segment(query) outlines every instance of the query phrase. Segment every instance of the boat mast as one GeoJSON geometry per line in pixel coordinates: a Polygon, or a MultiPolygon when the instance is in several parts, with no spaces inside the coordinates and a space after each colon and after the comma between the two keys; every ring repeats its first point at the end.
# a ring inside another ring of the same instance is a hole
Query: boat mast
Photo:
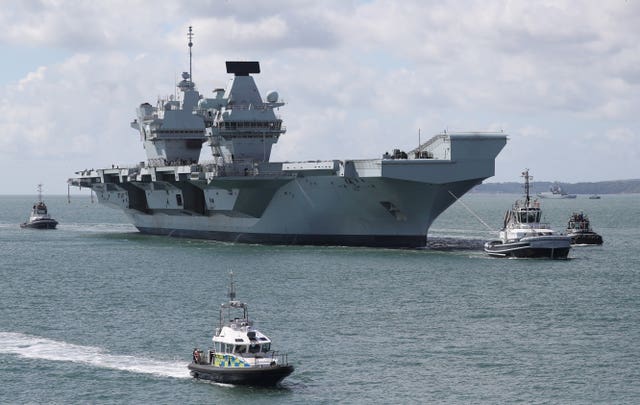
{"type": "Polygon", "coordinates": [[[192,41],[193,35],[192,26],[189,26],[188,36],[189,42],[188,41],[189,53],[189,80],[192,84],[193,83],[192,76],[192,48],[193,44],[192,41]]]}
{"type": "Polygon", "coordinates": [[[40,182],[37,187],[38,195],[38,201],[41,202],[42,200],[42,186],[43,186],[40,182]]]}
{"type": "Polygon", "coordinates": [[[525,183],[524,187],[525,189],[525,199],[526,205],[528,208],[530,201],[530,185],[529,181],[534,177],[530,176],[529,175],[529,169],[527,168],[522,174],[523,179],[524,177],[525,183]]]}

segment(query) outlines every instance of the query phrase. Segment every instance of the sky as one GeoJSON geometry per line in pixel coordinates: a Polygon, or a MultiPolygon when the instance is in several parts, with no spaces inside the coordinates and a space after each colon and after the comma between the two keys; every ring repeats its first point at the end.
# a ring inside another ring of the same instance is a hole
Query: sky
{"type": "Polygon", "coordinates": [[[35,194],[37,183],[43,183],[45,194],[67,194],[67,179],[83,169],[133,165],[146,159],[138,132],[129,127],[138,105],[174,93],[180,73],[188,70],[187,29],[193,25],[193,79],[202,95],[211,97],[214,88],[227,86],[226,60],[259,60],[262,72],[255,78],[263,96],[275,89],[287,104],[278,111],[288,130],[273,148],[272,161],[376,158],[393,149],[412,150],[418,142],[443,131],[505,131],[510,141],[496,160],[496,175],[487,182],[519,181],[524,167],[539,181],[580,182],[640,178],[640,0],[471,1],[223,0],[162,1],[120,0],[99,1],[27,0],[4,2],[0,12],[0,109],[0,194],[35,194]]]}

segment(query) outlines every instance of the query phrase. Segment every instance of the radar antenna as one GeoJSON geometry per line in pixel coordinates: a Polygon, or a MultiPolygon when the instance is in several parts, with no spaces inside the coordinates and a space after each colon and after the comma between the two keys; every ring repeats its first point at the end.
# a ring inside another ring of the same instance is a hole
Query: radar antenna
{"type": "Polygon", "coordinates": [[[193,83],[192,76],[192,48],[193,44],[192,39],[194,35],[192,30],[192,26],[189,26],[188,34],[189,43],[188,41],[189,53],[189,81],[193,83]]]}

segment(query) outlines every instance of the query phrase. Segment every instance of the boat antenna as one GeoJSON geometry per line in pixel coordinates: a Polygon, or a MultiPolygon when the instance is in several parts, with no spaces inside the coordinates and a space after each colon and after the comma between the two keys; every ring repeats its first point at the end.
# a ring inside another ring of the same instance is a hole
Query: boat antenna
{"type": "Polygon", "coordinates": [[[192,26],[189,26],[188,35],[189,43],[188,41],[189,53],[189,78],[190,82],[193,82],[192,77],[192,48],[193,44],[192,39],[194,35],[192,30],[192,26]]]}
{"type": "Polygon", "coordinates": [[[525,189],[525,197],[526,205],[528,206],[530,202],[530,182],[533,178],[534,177],[529,175],[529,170],[527,167],[523,173],[522,174],[523,179],[524,177],[525,183],[524,187],[525,189]]]}
{"type": "Polygon", "coordinates": [[[233,278],[233,272],[230,272],[230,279],[229,296],[229,300],[231,301],[235,301],[236,295],[235,288],[235,284],[233,278]]]}
{"type": "Polygon", "coordinates": [[[42,186],[44,186],[40,183],[40,185],[39,183],[37,187],[38,195],[38,201],[42,201],[42,186]]]}

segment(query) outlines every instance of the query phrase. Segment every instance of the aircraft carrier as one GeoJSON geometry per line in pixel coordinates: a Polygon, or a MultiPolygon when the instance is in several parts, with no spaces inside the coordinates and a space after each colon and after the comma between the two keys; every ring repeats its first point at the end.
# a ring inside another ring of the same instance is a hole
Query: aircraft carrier
{"type": "MultiPolygon", "coordinates": [[[[100,203],[123,210],[141,233],[248,243],[400,247],[421,247],[426,245],[427,232],[434,219],[459,197],[494,174],[496,157],[507,142],[505,133],[440,133],[406,153],[397,149],[373,159],[270,162],[271,148],[286,131],[281,118],[275,113],[284,105],[277,92],[271,92],[263,99],[252,76],[260,73],[259,62],[226,62],[227,73],[234,75],[225,89],[215,89],[213,98],[205,98],[198,92],[189,72],[184,72],[178,86],[181,96],[158,100],[157,104],[143,103],[137,109],[137,116],[130,125],[138,131],[148,159],[132,167],[116,167],[80,171],[67,182],[73,186],[93,189],[100,203]],[[211,149],[211,158],[199,160],[203,146],[211,149]]],[[[191,27],[188,34],[191,72],[191,27]]]]}

